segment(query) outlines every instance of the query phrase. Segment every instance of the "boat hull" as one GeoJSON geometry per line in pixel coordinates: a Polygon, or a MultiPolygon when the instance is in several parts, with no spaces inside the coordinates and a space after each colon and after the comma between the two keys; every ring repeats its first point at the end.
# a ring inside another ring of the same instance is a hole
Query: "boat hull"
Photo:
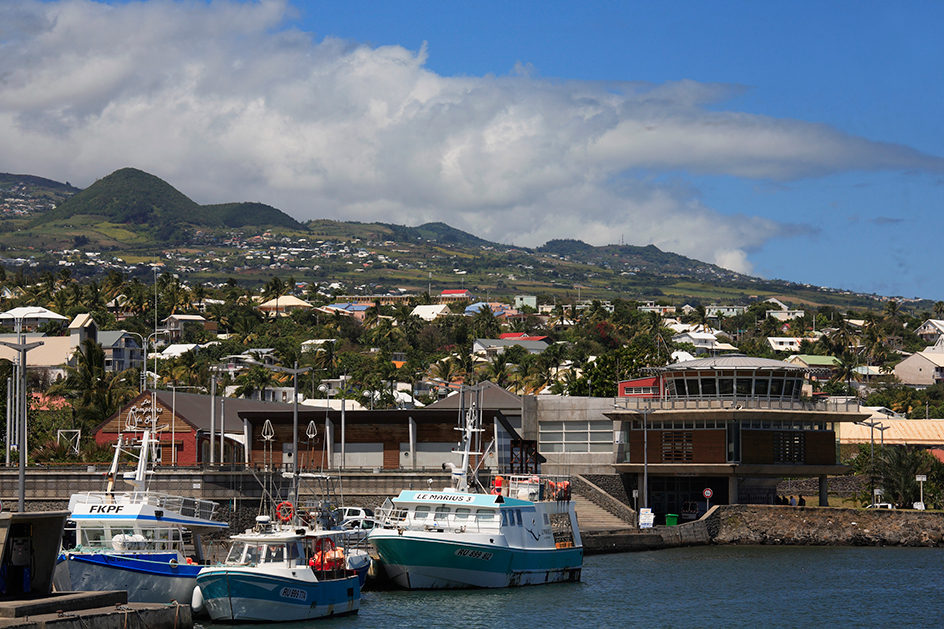
{"type": "Polygon", "coordinates": [[[97,553],[92,554],[64,553],[57,564],[55,580],[57,589],[64,591],[96,591],[127,590],[129,602],[154,603],[167,603],[174,600],[182,604],[190,604],[200,566],[177,562],[177,553],[155,554],[119,554],[97,553]]]}
{"type": "Polygon", "coordinates": [[[484,544],[472,544],[453,541],[424,539],[392,531],[386,535],[372,535],[371,539],[388,575],[398,586],[408,589],[498,588],[576,581],[580,580],[583,555],[582,548],[552,549],[543,550],[510,548],[484,544]]]}
{"type": "Polygon", "coordinates": [[[205,569],[197,579],[203,597],[206,611],[213,620],[269,622],[294,621],[354,613],[358,612],[360,600],[360,584],[356,575],[334,580],[314,581],[262,574],[249,568],[220,568],[205,569]]]}

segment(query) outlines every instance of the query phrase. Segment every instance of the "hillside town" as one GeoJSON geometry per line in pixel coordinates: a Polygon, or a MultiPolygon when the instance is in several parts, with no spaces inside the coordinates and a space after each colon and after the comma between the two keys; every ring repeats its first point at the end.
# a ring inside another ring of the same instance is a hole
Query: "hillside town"
{"type": "MultiPolygon", "coordinates": [[[[168,434],[162,465],[199,465],[256,461],[242,423],[220,411],[218,435],[210,425],[211,398],[226,400],[226,411],[240,416],[268,403],[286,409],[297,403],[309,420],[336,424],[335,412],[351,421],[359,414],[382,435],[402,412],[454,406],[461,391],[488,385],[489,401],[509,419],[498,439],[499,460],[510,464],[523,446],[546,469],[608,475],[621,468],[635,480],[638,456],[622,450],[632,439],[632,424],[611,409],[676,408],[675,398],[739,408],[789,404],[812,415],[798,430],[827,430],[833,437],[832,473],[863,469],[862,448],[876,444],[905,447],[938,471],[944,451],[944,307],[920,317],[905,314],[893,300],[880,312],[844,313],[831,308],[805,309],[771,298],[751,303],[669,306],[653,302],[583,300],[567,304],[540,303],[535,296],[519,295],[510,303],[484,299],[466,289],[446,289],[434,295],[395,291],[373,295],[343,294],[340,284],[270,281],[257,293],[231,281],[221,287],[189,286],[169,273],[156,274],[153,287],[112,270],[104,282],[83,284],[63,273],[2,294],[7,307],[0,320],[7,329],[0,352],[8,411],[4,436],[6,464],[15,465],[21,440],[13,419],[24,385],[31,419],[24,440],[32,464],[107,460],[124,418],[146,400],[172,414],[182,433],[168,434]],[[721,377],[732,360],[734,379],[683,385],[678,372],[705,363],[721,377]],[[757,378],[770,369],[788,374],[786,384],[757,378]],[[16,343],[37,343],[26,354],[25,370],[20,369],[16,343]]],[[[376,454],[346,455],[345,467],[423,467],[429,463],[414,433],[411,443],[380,443],[376,454]],[[411,458],[387,457],[388,449],[410,453],[411,458]]],[[[676,488],[661,512],[678,512],[693,489],[676,488]]],[[[925,490],[925,501],[940,500],[936,470],[925,490]]],[[[772,501],[769,484],[752,489],[750,501],[772,501]]],[[[333,436],[321,462],[330,466],[340,445],[333,436]]],[[[918,501],[905,491],[894,500],[903,507],[918,501]]],[[[733,486],[718,487],[732,501],[740,501],[733,486]]],[[[357,259],[360,250],[352,245],[345,254],[357,259]]]]}

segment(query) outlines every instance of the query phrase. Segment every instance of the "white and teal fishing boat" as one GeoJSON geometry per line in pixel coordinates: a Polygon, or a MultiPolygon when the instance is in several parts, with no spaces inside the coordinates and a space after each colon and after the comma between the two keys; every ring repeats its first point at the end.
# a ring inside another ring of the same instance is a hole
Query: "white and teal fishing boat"
{"type": "Polygon", "coordinates": [[[441,491],[402,491],[381,516],[385,527],[373,529],[368,536],[389,576],[396,584],[407,589],[498,588],[580,580],[583,551],[574,505],[570,499],[570,484],[568,478],[533,475],[505,477],[489,494],[479,485],[480,492],[472,492],[467,481],[474,432],[478,431],[480,418],[474,408],[466,416],[462,466],[444,465],[452,468],[454,485],[441,491]]]}
{"type": "Polygon", "coordinates": [[[197,576],[198,587],[194,592],[193,602],[195,611],[205,610],[214,621],[278,622],[305,620],[354,613],[359,610],[361,594],[359,577],[355,571],[347,569],[341,545],[333,541],[342,532],[316,531],[271,523],[269,516],[261,515],[257,519],[255,528],[231,537],[233,544],[223,565],[204,568],[197,576]]]}

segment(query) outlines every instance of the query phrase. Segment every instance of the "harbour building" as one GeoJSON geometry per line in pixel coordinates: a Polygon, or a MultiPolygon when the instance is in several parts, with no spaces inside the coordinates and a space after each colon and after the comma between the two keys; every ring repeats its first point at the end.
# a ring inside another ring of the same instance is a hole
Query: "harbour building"
{"type": "Polygon", "coordinates": [[[613,421],[613,469],[621,475],[629,496],[635,489],[641,503],[644,496],[655,514],[682,514],[695,518],[711,504],[776,504],[776,487],[781,478],[819,478],[819,505],[827,506],[827,477],[847,472],[849,467],[839,464],[837,435],[839,424],[865,421],[870,415],[860,412],[856,398],[832,398],[811,396],[807,378],[809,369],[785,362],[734,354],[681,362],[652,370],[651,378],[622,382],[613,409],[603,414],[613,421]]]}

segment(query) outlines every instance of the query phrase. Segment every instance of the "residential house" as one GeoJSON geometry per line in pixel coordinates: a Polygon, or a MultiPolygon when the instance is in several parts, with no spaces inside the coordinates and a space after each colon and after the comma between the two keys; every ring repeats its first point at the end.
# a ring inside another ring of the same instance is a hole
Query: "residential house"
{"type": "Polygon", "coordinates": [[[800,310],[783,309],[781,310],[766,310],[766,316],[776,319],[779,321],[784,322],[793,319],[805,316],[805,310],[800,310]]]}
{"type": "Polygon", "coordinates": [[[284,295],[273,299],[256,306],[258,310],[270,316],[286,316],[292,312],[299,310],[310,310],[313,306],[308,302],[291,295],[284,295]]]}
{"type": "Polygon", "coordinates": [[[720,341],[714,333],[706,332],[687,331],[672,337],[673,343],[689,343],[695,346],[696,351],[696,355],[700,356],[705,354],[716,355],[722,352],[736,352],[738,348],[728,343],[720,341]]]}
{"type": "Polygon", "coordinates": [[[651,301],[650,301],[636,307],[638,311],[646,313],[655,313],[664,316],[672,315],[676,314],[677,309],[675,306],[667,305],[658,305],[651,301]]]}
{"type": "Polygon", "coordinates": [[[531,308],[537,311],[537,296],[531,296],[519,295],[514,297],[514,308],[517,310],[521,310],[526,306],[531,308]]]}
{"type": "Polygon", "coordinates": [[[794,353],[799,352],[802,339],[797,337],[767,337],[767,343],[774,351],[781,352],[789,352],[794,353]]]}
{"type": "Polygon", "coordinates": [[[895,376],[905,385],[921,388],[929,387],[944,381],[944,337],[942,337],[934,345],[912,355],[897,364],[894,369],[895,376]]]}
{"type": "Polygon", "coordinates": [[[101,331],[96,335],[105,355],[105,365],[106,371],[118,372],[133,368],[144,369],[144,351],[136,338],[127,332],[123,331],[101,331]]]}
{"type": "Polygon", "coordinates": [[[708,317],[715,318],[721,317],[725,318],[732,317],[743,314],[747,311],[747,306],[733,305],[711,305],[706,307],[706,314],[708,317]]]}
{"type": "Polygon", "coordinates": [[[16,332],[16,326],[20,325],[22,331],[34,330],[40,326],[52,322],[58,322],[64,324],[69,321],[69,318],[58,314],[45,308],[30,306],[28,307],[17,307],[0,314],[0,325],[12,329],[16,332]]]}
{"type": "Polygon", "coordinates": [[[524,349],[530,354],[540,354],[549,346],[547,342],[543,341],[530,341],[514,339],[475,339],[471,353],[489,358],[503,353],[507,347],[518,345],[524,349]]]}
{"type": "Polygon", "coordinates": [[[412,316],[416,316],[425,321],[432,321],[440,317],[449,316],[453,314],[447,304],[438,304],[436,305],[417,305],[411,313],[412,316]]]}
{"type": "Polygon", "coordinates": [[[456,290],[458,289],[451,289],[447,290],[443,290],[439,296],[439,303],[443,304],[446,303],[450,303],[462,301],[471,301],[473,297],[472,293],[466,289],[456,290]]]}
{"type": "Polygon", "coordinates": [[[519,313],[506,304],[498,302],[478,302],[469,305],[465,309],[464,314],[468,316],[474,315],[486,308],[490,309],[493,315],[497,318],[501,318],[519,313]]]}
{"type": "Polygon", "coordinates": [[[929,319],[920,326],[914,332],[924,341],[932,345],[938,341],[944,333],[944,320],[933,319],[929,319]]]}
{"type": "MultiPolygon", "coordinates": [[[[69,327],[70,334],[65,336],[48,336],[33,332],[23,333],[22,340],[26,343],[37,342],[41,344],[27,351],[26,362],[28,370],[48,382],[67,375],[67,366],[77,366],[76,354],[79,350],[80,341],[89,338],[96,339],[97,327],[93,319],[87,315],[79,315],[69,327]]],[[[0,358],[15,362],[19,361],[19,351],[0,343],[0,358]]],[[[0,334],[0,339],[12,343],[17,343],[17,334],[0,334]]],[[[61,317],[53,313],[57,317],[61,317]]]]}
{"type": "Polygon", "coordinates": [[[163,320],[164,329],[168,334],[167,340],[172,343],[177,342],[183,339],[185,328],[188,324],[198,324],[203,328],[208,321],[201,315],[173,314],[163,320]]]}
{"type": "Polygon", "coordinates": [[[368,309],[372,306],[365,304],[346,302],[344,303],[335,303],[323,307],[320,311],[327,311],[329,314],[340,313],[352,316],[357,320],[362,322],[365,320],[368,309]]]}

